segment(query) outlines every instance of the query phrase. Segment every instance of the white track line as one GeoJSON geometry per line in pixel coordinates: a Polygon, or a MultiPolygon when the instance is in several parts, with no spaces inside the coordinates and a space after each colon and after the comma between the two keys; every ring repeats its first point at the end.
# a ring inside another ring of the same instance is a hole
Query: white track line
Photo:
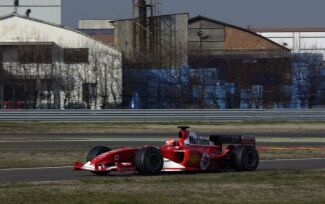
{"type": "Polygon", "coordinates": [[[166,138],[88,138],[84,139],[72,139],[54,140],[31,140],[27,141],[21,140],[4,140],[0,141],[0,143],[35,143],[50,142],[48,143],[55,142],[165,142],[166,140],[166,138]]]}

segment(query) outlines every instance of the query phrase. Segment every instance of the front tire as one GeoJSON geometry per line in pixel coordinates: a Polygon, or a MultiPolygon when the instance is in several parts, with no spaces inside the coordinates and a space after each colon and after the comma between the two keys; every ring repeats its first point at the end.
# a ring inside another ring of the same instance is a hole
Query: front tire
{"type": "Polygon", "coordinates": [[[138,172],[144,175],[155,175],[160,173],[163,167],[163,158],[161,152],[157,148],[153,147],[145,147],[140,150],[136,152],[135,159],[134,163],[138,172]]]}
{"type": "MultiPolygon", "coordinates": [[[[96,146],[91,149],[87,155],[86,160],[86,162],[90,161],[97,157],[98,155],[111,151],[111,149],[105,146],[96,146]]],[[[108,171],[101,171],[103,172],[95,171],[91,171],[91,173],[92,173],[99,176],[107,175],[110,172],[108,171]]]]}
{"type": "Polygon", "coordinates": [[[236,147],[235,147],[232,152],[233,156],[233,162],[236,170],[241,171],[253,171],[257,169],[259,162],[259,155],[255,147],[247,145],[241,145],[236,147]]]}

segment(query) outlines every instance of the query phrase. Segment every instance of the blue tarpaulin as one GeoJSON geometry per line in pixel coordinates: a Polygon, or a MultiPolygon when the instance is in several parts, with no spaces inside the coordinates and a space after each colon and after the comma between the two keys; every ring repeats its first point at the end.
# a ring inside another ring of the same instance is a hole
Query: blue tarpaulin
{"type": "MultiPolygon", "coordinates": [[[[237,90],[236,82],[227,82],[222,73],[224,67],[198,68],[183,67],[176,69],[168,69],[164,68],[158,69],[124,69],[124,99],[125,103],[128,108],[203,108],[201,107],[225,109],[228,108],[263,108],[263,104],[268,103],[265,99],[265,90],[262,84],[255,84],[248,88],[237,90]],[[237,107],[235,103],[236,97],[239,102],[237,107]]],[[[325,77],[325,68],[322,67],[323,59],[322,55],[316,54],[293,54],[291,74],[291,85],[285,85],[278,92],[288,92],[281,95],[289,95],[290,99],[287,101],[281,101],[275,104],[269,104],[268,107],[279,108],[306,108],[310,107],[312,102],[310,98],[314,91],[314,101],[321,101],[322,94],[320,94],[325,88],[324,82],[320,79],[325,77]],[[316,80],[320,82],[315,85],[316,80]]]]}

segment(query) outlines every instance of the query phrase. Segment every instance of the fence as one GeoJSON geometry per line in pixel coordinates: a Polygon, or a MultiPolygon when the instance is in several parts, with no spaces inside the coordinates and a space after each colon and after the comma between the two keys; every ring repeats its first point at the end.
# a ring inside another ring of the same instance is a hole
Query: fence
{"type": "Polygon", "coordinates": [[[254,121],[325,121],[325,109],[292,110],[217,110],[213,109],[205,110],[198,109],[186,110],[175,109],[161,110],[155,109],[157,110],[4,110],[0,111],[0,121],[46,121],[79,122],[77,121],[86,122],[138,122],[142,123],[155,122],[172,122],[185,123],[190,121],[193,122],[231,122],[254,121]]]}

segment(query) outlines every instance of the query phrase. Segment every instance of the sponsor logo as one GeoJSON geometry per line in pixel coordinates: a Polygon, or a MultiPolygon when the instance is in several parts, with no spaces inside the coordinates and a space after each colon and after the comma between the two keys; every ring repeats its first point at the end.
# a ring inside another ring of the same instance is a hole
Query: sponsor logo
{"type": "Polygon", "coordinates": [[[192,144],[205,145],[209,145],[209,140],[207,139],[197,137],[193,136],[190,135],[189,138],[189,143],[192,144]]]}

